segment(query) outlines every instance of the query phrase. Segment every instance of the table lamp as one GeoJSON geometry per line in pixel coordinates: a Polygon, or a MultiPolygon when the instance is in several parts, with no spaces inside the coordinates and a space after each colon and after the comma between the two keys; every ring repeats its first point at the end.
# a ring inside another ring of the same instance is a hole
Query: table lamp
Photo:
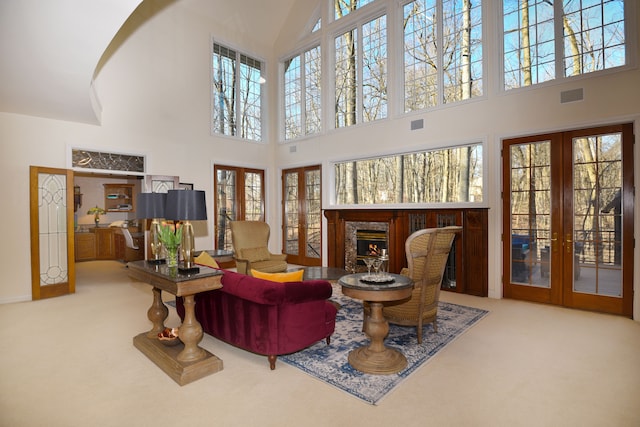
{"type": "Polygon", "coordinates": [[[207,220],[205,192],[197,190],[169,190],[167,196],[165,215],[166,219],[178,221],[182,221],[182,238],[180,248],[180,252],[182,256],[182,260],[178,268],[179,272],[186,274],[191,274],[199,272],[199,268],[195,266],[194,261],[195,244],[194,243],[194,233],[192,225],[190,221],[195,220],[207,220]]]}
{"type": "Polygon", "coordinates": [[[165,217],[165,210],[167,195],[166,193],[141,193],[137,195],[137,218],[144,219],[151,219],[149,234],[149,239],[152,255],[146,262],[153,264],[162,264],[166,261],[162,256],[162,243],[159,238],[159,233],[160,219],[165,217]]]}

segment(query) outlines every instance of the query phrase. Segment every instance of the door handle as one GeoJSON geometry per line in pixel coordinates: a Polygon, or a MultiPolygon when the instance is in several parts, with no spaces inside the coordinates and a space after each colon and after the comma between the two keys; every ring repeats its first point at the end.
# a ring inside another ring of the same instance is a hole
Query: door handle
{"type": "Polygon", "coordinates": [[[568,254],[572,253],[573,248],[572,247],[572,243],[573,243],[571,234],[567,232],[565,242],[566,240],[566,251],[568,254]]]}
{"type": "Polygon", "coordinates": [[[555,232],[552,235],[551,242],[552,250],[553,252],[557,252],[557,239],[558,241],[557,234],[559,233],[555,232]]]}

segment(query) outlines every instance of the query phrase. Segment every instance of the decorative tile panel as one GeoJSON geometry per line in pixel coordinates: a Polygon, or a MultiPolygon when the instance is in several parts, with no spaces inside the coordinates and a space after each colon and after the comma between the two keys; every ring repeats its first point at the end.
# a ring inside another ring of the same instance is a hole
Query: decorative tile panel
{"type": "Polygon", "coordinates": [[[145,173],[145,156],[122,154],[73,149],[72,151],[72,166],[76,168],[102,170],[109,170],[126,172],[145,173]]]}

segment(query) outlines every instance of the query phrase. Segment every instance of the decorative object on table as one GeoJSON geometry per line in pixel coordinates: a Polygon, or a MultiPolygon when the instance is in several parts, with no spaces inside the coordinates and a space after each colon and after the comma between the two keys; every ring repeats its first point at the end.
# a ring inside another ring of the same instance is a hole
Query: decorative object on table
{"type": "Polygon", "coordinates": [[[377,375],[360,373],[348,363],[348,354],[354,349],[364,345],[368,339],[362,332],[362,304],[357,300],[344,296],[339,285],[334,285],[331,300],[342,306],[336,315],[335,331],[331,337],[331,345],[327,346],[325,342],[318,342],[311,346],[296,353],[279,356],[281,361],[297,368],[309,375],[372,405],[376,405],[391,392],[401,386],[401,383],[426,364],[450,343],[457,339],[488,314],[486,310],[444,302],[439,302],[439,333],[425,333],[425,338],[422,345],[415,345],[415,329],[391,324],[385,341],[388,346],[401,349],[407,360],[407,367],[398,373],[387,375],[377,375]]]}
{"type": "Polygon", "coordinates": [[[167,193],[140,193],[137,197],[137,218],[142,219],[151,219],[149,231],[149,242],[151,250],[151,255],[147,261],[153,264],[161,264],[166,262],[163,257],[163,251],[162,242],[160,239],[160,220],[165,217],[165,212],[167,193]]]}
{"type": "Polygon", "coordinates": [[[106,211],[102,208],[101,208],[96,205],[95,207],[89,209],[87,213],[87,214],[94,215],[94,218],[95,226],[98,227],[100,222],[100,215],[102,215],[106,214],[106,211]]]}
{"type": "Polygon", "coordinates": [[[165,218],[170,220],[181,221],[181,233],[180,250],[182,257],[182,261],[178,268],[179,273],[190,274],[198,273],[200,269],[195,265],[194,260],[195,251],[194,232],[191,221],[196,220],[207,220],[205,192],[198,190],[168,190],[165,214],[165,218]]]}
{"type": "Polygon", "coordinates": [[[388,251],[386,248],[382,248],[384,249],[381,249],[380,259],[381,263],[380,269],[382,273],[388,273],[389,271],[388,267],[389,261],[389,256],[388,251]]]}
{"type": "Polygon", "coordinates": [[[164,224],[159,226],[159,239],[165,249],[166,255],[166,262],[169,267],[177,267],[178,261],[178,251],[182,238],[182,228],[177,225],[164,224]]]}
{"type": "Polygon", "coordinates": [[[158,333],[158,340],[163,344],[169,346],[174,346],[180,343],[179,334],[179,328],[165,328],[162,332],[158,333]]]}

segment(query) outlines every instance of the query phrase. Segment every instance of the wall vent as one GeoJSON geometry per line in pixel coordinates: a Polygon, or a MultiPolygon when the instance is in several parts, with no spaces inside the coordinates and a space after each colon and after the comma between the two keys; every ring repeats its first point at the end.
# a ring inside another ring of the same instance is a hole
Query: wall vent
{"type": "Polygon", "coordinates": [[[411,121],[411,130],[413,130],[422,129],[424,126],[424,120],[422,119],[419,119],[411,121]]]}
{"type": "Polygon", "coordinates": [[[561,103],[566,103],[579,101],[583,100],[583,88],[579,88],[579,89],[570,90],[561,92],[561,103]]]}

